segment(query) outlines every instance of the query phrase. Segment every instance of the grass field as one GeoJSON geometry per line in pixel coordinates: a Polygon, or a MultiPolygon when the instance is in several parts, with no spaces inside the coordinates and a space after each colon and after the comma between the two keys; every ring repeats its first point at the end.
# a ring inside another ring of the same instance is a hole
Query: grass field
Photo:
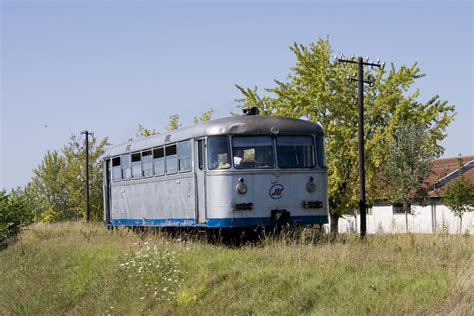
{"type": "Polygon", "coordinates": [[[280,237],[267,239],[261,243],[234,248],[197,241],[185,241],[152,234],[139,235],[126,230],[110,231],[96,224],[63,223],[59,224],[38,224],[28,228],[14,245],[0,252],[0,314],[100,314],[104,315],[139,314],[171,314],[175,315],[202,314],[208,315],[247,314],[281,314],[286,315],[305,314],[328,315],[366,314],[383,315],[407,314],[474,315],[474,239],[470,236],[427,235],[389,235],[371,236],[363,243],[354,236],[340,236],[334,241],[314,239],[311,231],[302,231],[303,238],[280,237]]]}

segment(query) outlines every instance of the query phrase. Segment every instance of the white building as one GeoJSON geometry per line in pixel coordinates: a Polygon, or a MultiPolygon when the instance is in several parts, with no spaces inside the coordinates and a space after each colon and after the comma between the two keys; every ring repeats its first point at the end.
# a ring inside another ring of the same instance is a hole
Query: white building
{"type": "MultiPolygon", "coordinates": [[[[442,198],[444,196],[445,186],[451,181],[460,175],[459,169],[458,158],[450,158],[440,159],[433,162],[432,172],[427,180],[435,189],[429,192],[430,201],[428,206],[412,205],[412,214],[408,214],[408,228],[409,232],[418,233],[434,233],[438,232],[455,233],[459,232],[460,219],[454,215],[443,203],[442,198]]],[[[385,201],[378,201],[373,207],[367,210],[367,231],[369,234],[378,233],[401,233],[406,232],[406,223],[404,210],[400,205],[392,204],[385,201]]],[[[360,227],[359,221],[359,217],[356,213],[355,215],[345,215],[339,219],[339,232],[343,233],[350,232],[358,232],[360,227]]],[[[464,176],[474,185],[474,156],[470,156],[462,157],[464,162],[464,176]]],[[[466,212],[462,219],[462,233],[466,232],[474,234],[474,212],[466,212]]]]}

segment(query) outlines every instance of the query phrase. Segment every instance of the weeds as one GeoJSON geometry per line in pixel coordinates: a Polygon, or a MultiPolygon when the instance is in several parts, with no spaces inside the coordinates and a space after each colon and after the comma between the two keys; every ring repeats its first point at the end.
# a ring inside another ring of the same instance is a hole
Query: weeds
{"type": "Polygon", "coordinates": [[[175,298],[176,290],[181,287],[183,280],[181,275],[180,266],[176,257],[176,253],[166,249],[161,249],[155,245],[152,246],[145,242],[143,248],[132,254],[125,254],[126,260],[119,265],[128,280],[137,290],[141,300],[154,300],[158,301],[165,300],[169,302],[175,298]]]}
{"type": "Polygon", "coordinates": [[[20,235],[20,241],[0,252],[0,314],[176,314],[180,315],[197,314],[388,314],[472,314],[474,239],[470,236],[399,234],[368,236],[362,243],[356,235],[329,235],[321,233],[318,229],[285,227],[279,232],[261,232],[258,241],[231,247],[214,242],[210,244],[198,234],[194,237],[189,233],[168,237],[154,231],[147,233],[134,233],[126,229],[108,230],[96,224],[63,223],[34,225],[20,235]]]}

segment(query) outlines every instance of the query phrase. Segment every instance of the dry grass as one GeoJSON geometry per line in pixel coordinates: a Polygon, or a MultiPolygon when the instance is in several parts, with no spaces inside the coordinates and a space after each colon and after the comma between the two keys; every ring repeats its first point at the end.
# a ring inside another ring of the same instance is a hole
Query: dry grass
{"type": "Polygon", "coordinates": [[[306,230],[299,232],[299,238],[287,237],[270,238],[256,245],[234,248],[197,241],[183,241],[178,238],[171,239],[158,235],[138,235],[126,230],[110,231],[99,225],[65,223],[34,225],[24,232],[17,243],[0,253],[0,314],[202,314],[218,315],[227,314],[371,314],[378,315],[421,314],[441,314],[466,315],[473,314],[474,273],[473,269],[474,239],[470,236],[424,235],[388,235],[372,236],[362,243],[354,236],[343,236],[332,242],[315,238],[312,231],[306,230]],[[136,267],[124,269],[125,262],[136,267]]]}

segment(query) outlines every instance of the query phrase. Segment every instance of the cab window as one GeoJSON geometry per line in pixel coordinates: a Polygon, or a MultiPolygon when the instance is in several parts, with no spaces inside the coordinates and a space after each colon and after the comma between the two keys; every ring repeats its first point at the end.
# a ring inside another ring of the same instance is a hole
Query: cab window
{"type": "Polygon", "coordinates": [[[280,168],[310,168],[315,167],[315,150],[312,136],[277,136],[277,146],[278,164],[280,168]]]}
{"type": "Polygon", "coordinates": [[[232,141],[233,159],[234,167],[238,169],[249,169],[272,168],[275,166],[275,161],[273,151],[273,144],[271,136],[252,136],[250,137],[233,137],[232,141]]]}
{"type": "Polygon", "coordinates": [[[316,138],[316,143],[318,163],[319,166],[324,168],[328,166],[327,165],[325,157],[325,152],[324,139],[322,135],[318,135],[316,138]]]}
{"type": "Polygon", "coordinates": [[[230,168],[231,164],[230,164],[229,141],[228,136],[215,136],[213,137],[209,137],[207,142],[208,150],[208,166],[209,170],[226,169],[230,168]]]}

